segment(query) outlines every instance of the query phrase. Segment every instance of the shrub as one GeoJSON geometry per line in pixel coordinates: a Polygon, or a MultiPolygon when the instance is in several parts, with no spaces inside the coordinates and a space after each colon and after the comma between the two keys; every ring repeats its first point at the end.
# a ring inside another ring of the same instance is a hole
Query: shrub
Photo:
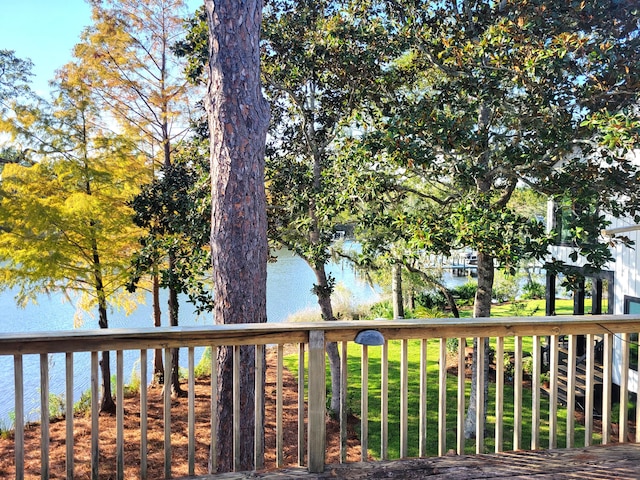
{"type": "Polygon", "coordinates": [[[500,303],[512,301],[517,297],[519,288],[517,280],[515,276],[501,274],[496,275],[492,291],[492,295],[493,299],[500,303]]]}
{"type": "Polygon", "coordinates": [[[533,372],[533,357],[529,355],[524,358],[523,359],[522,364],[523,372],[530,377],[532,376],[533,372]]]}
{"type": "Polygon", "coordinates": [[[468,304],[474,300],[476,294],[477,288],[477,282],[471,281],[456,287],[452,289],[452,294],[458,299],[460,304],[468,304]]]}
{"type": "Polygon", "coordinates": [[[63,394],[49,393],[49,404],[48,402],[49,417],[51,420],[60,419],[64,418],[65,414],[65,398],[63,394]]]}
{"type": "Polygon", "coordinates": [[[318,322],[322,321],[322,318],[320,310],[316,308],[308,308],[303,310],[298,311],[290,315],[286,318],[285,322],[297,323],[318,322]]]}
{"type": "Polygon", "coordinates": [[[374,304],[371,306],[370,313],[370,318],[380,318],[393,319],[393,308],[392,304],[390,300],[385,300],[374,304]]]}
{"type": "Polygon", "coordinates": [[[459,339],[457,338],[447,338],[446,341],[446,349],[449,354],[456,354],[458,351],[459,343],[459,339]]]}
{"type": "Polygon", "coordinates": [[[207,377],[211,375],[211,347],[206,347],[199,361],[194,370],[194,374],[196,378],[200,378],[207,377]]]}
{"type": "Polygon", "coordinates": [[[525,299],[537,299],[544,298],[546,294],[546,287],[542,284],[538,282],[533,281],[529,282],[523,286],[523,292],[522,297],[525,299]]]}
{"type": "Polygon", "coordinates": [[[509,306],[509,312],[510,316],[514,316],[515,317],[520,316],[524,316],[525,314],[525,305],[523,302],[513,301],[509,306]]]}
{"type": "Polygon", "coordinates": [[[4,439],[8,439],[12,438],[12,437],[15,432],[15,411],[10,411],[8,414],[10,422],[8,425],[2,420],[0,420],[0,438],[4,439]]]}
{"type": "Polygon", "coordinates": [[[73,411],[77,414],[82,414],[88,416],[91,411],[91,391],[92,390],[88,389],[82,393],[80,399],[74,403],[73,411]]]}
{"type": "Polygon", "coordinates": [[[132,370],[129,384],[125,385],[124,392],[125,396],[128,396],[140,393],[141,381],[139,370],[140,361],[138,358],[134,363],[132,370]]]}
{"type": "Polygon", "coordinates": [[[438,309],[442,310],[447,304],[446,300],[444,296],[441,292],[435,291],[425,291],[418,294],[416,298],[417,303],[423,306],[428,309],[438,309]]]}

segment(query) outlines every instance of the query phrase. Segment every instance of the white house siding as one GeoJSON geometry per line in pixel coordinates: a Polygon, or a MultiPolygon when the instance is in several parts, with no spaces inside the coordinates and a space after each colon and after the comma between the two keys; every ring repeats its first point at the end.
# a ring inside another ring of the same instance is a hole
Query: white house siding
{"type": "MultiPolygon", "coordinates": [[[[633,247],[618,245],[612,248],[612,254],[615,260],[610,269],[614,270],[614,290],[615,294],[614,309],[614,314],[624,314],[624,296],[640,297],[640,277],[639,264],[640,232],[636,229],[617,234],[626,236],[635,243],[633,247]]],[[[621,376],[621,362],[622,340],[617,335],[614,339],[613,366],[613,382],[619,385],[621,376]]],[[[636,225],[627,219],[611,219],[612,223],[607,229],[630,227],[636,225]]],[[[630,369],[628,388],[632,391],[636,391],[638,379],[638,371],[630,369]]]]}
{"type": "MultiPolygon", "coordinates": [[[[603,267],[604,270],[610,270],[614,272],[614,299],[613,314],[624,314],[624,296],[640,297],[640,231],[636,229],[638,225],[629,218],[616,218],[607,216],[611,223],[607,230],[625,228],[625,232],[618,232],[617,236],[626,236],[635,243],[631,248],[620,244],[613,246],[611,252],[614,260],[603,267]]],[[[621,339],[617,335],[614,339],[613,370],[613,382],[619,385],[621,374],[621,339]]],[[[582,258],[575,263],[569,258],[572,248],[564,246],[555,246],[551,248],[550,257],[578,266],[583,266],[585,262],[582,258]]],[[[629,391],[636,391],[638,380],[638,372],[634,370],[629,370],[629,391]]],[[[548,218],[553,220],[554,210],[553,203],[549,201],[548,212],[548,218]]],[[[640,165],[640,151],[636,151],[631,154],[636,164],[640,165]]],[[[551,221],[547,224],[552,225],[551,221]]]]}

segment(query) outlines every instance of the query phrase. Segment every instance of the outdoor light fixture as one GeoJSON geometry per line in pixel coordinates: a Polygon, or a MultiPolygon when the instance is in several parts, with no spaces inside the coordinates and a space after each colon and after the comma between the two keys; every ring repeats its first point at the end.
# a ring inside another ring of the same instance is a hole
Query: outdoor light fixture
{"type": "Polygon", "coordinates": [[[354,339],[355,343],[368,346],[379,346],[384,345],[385,341],[384,337],[379,331],[375,330],[363,330],[358,333],[354,339]]]}

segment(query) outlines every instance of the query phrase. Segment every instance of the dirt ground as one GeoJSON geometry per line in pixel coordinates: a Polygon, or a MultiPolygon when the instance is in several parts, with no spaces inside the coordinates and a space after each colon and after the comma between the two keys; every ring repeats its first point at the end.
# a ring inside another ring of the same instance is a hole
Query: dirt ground
{"type": "MultiPolygon", "coordinates": [[[[163,427],[163,399],[161,387],[151,386],[148,393],[148,479],[164,478],[163,427]]],[[[206,475],[209,454],[210,408],[210,384],[208,379],[196,380],[196,475],[206,475]]],[[[298,457],[297,446],[297,381],[285,368],[284,377],[284,405],[283,409],[284,441],[284,466],[296,466],[298,457]]],[[[174,477],[186,476],[188,472],[187,459],[188,444],[187,431],[187,398],[173,400],[171,413],[172,435],[172,473],[174,477]]],[[[140,413],[138,396],[125,398],[125,478],[139,478],[139,458],[140,452],[139,423],[140,413]]],[[[275,469],[275,395],[276,387],[275,354],[269,353],[267,357],[266,385],[265,466],[267,470],[275,469]]],[[[74,443],[75,479],[89,479],[91,471],[91,418],[77,415],[74,419],[74,443]]],[[[100,479],[109,480],[115,478],[116,416],[101,415],[99,424],[100,454],[99,463],[100,479]]],[[[61,420],[50,424],[50,479],[65,479],[65,421],[61,420]]],[[[25,431],[25,479],[40,479],[40,424],[29,424],[25,431]]],[[[0,438],[0,478],[15,478],[15,455],[13,438],[0,438]]],[[[330,421],[327,426],[327,463],[339,462],[340,435],[338,422],[330,421]]],[[[359,461],[361,454],[359,441],[353,428],[349,428],[348,443],[348,461],[359,461]]]]}

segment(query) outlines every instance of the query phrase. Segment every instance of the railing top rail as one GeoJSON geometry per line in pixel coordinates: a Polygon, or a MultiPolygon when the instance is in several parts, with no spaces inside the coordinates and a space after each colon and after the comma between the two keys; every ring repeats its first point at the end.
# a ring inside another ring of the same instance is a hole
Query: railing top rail
{"type": "Polygon", "coordinates": [[[381,331],[387,339],[479,337],[505,337],[517,335],[601,334],[606,333],[634,333],[640,331],[640,315],[599,315],[592,316],[512,317],[495,318],[374,320],[370,321],[343,321],[304,323],[281,323],[218,325],[191,327],[152,327],[146,328],[56,331],[3,334],[0,338],[0,355],[111,350],[144,349],[218,345],[233,345],[307,343],[310,331],[323,330],[327,341],[350,341],[360,330],[373,329],[381,331]]]}

